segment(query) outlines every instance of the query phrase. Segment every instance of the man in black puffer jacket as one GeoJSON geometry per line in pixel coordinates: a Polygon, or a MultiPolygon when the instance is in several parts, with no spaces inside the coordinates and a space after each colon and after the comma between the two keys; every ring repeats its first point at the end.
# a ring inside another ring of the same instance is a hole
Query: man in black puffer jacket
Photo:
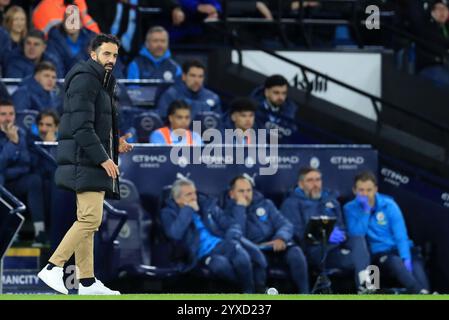
{"type": "Polygon", "coordinates": [[[80,282],[78,291],[80,295],[91,294],[120,294],[105,287],[99,280],[95,279],[93,267],[93,236],[101,224],[103,209],[103,201],[105,196],[119,199],[119,186],[118,153],[131,151],[132,147],[124,141],[127,137],[118,138],[117,109],[113,101],[113,95],[115,80],[111,74],[118,56],[119,42],[114,36],[99,34],[92,43],[91,59],[76,64],[66,76],[65,85],[64,107],[60,125],[57,160],[58,166],[55,176],[57,186],[76,192],[77,201],[77,219],[49,260],[49,264],[38,274],[39,278],[56,291],[66,294],[68,293],[63,281],[63,265],[74,253],[80,282]]]}

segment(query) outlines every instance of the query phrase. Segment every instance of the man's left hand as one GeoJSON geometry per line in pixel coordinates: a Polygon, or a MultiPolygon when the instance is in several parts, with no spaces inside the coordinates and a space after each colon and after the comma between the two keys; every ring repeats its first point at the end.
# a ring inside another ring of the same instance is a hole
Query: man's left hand
{"type": "Polygon", "coordinates": [[[128,133],[123,136],[119,138],[119,153],[125,153],[131,151],[133,148],[133,146],[127,142],[125,141],[133,136],[131,133],[128,133]]]}

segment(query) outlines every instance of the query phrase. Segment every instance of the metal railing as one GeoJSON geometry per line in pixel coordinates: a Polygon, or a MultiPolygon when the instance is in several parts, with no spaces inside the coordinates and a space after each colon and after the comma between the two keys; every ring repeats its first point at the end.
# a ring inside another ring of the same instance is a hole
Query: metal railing
{"type": "MultiPolygon", "coordinates": [[[[8,228],[7,224],[12,221],[14,224],[14,231],[11,233],[3,235],[0,234],[0,294],[4,293],[3,292],[3,262],[4,256],[14,241],[14,240],[22,226],[24,221],[24,217],[20,214],[26,210],[26,206],[9,192],[9,191],[2,186],[0,186],[0,203],[6,207],[10,211],[6,214],[10,215],[2,220],[6,223],[2,227],[6,229],[8,228]],[[10,220],[15,218],[15,221],[10,220]],[[7,238],[2,238],[5,236],[7,238]]],[[[0,228],[0,232],[2,231],[0,228]]]]}

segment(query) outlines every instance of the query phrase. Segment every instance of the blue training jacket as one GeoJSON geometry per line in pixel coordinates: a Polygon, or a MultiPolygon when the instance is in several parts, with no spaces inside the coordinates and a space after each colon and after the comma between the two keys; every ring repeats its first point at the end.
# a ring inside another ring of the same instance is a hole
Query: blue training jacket
{"type": "Polygon", "coordinates": [[[139,52],[139,55],[132,61],[128,67],[127,78],[130,79],[159,79],[165,81],[174,81],[180,78],[182,73],[180,66],[172,59],[170,50],[167,50],[163,56],[159,58],[155,58],[147,48],[144,45],[139,52]]]}
{"type": "Polygon", "coordinates": [[[344,223],[340,204],[337,199],[337,194],[329,190],[323,190],[321,198],[316,200],[308,198],[304,193],[303,190],[298,187],[292,191],[282,204],[280,211],[293,225],[294,229],[294,238],[297,243],[303,243],[305,234],[304,235],[306,227],[311,217],[315,217],[325,215],[338,218],[336,224],[340,229],[344,229],[344,223]]]}
{"type": "Polygon", "coordinates": [[[217,94],[203,87],[198,92],[194,92],[187,88],[184,82],[181,81],[168,88],[160,97],[157,104],[157,109],[162,119],[165,118],[169,107],[172,102],[176,100],[182,100],[192,108],[191,117],[193,120],[198,112],[213,111],[221,114],[221,104],[220,99],[217,94]]]}
{"type": "Polygon", "coordinates": [[[285,217],[281,215],[271,200],[264,198],[260,192],[254,190],[252,203],[248,208],[237,204],[232,199],[228,198],[226,202],[226,207],[225,212],[227,216],[231,217],[233,222],[237,223],[240,227],[244,237],[257,244],[278,239],[282,239],[287,243],[292,239],[293,233],[293,226],[285,217]]]}
{"type": "Polygon", "coordinates": [[[402,259],[411,259],[410,249],[412,244],[408,237],[405,222],[401,211],[399,207],[396,203],[393,198],[383,194],[377,193],[374,207],[371,213],[365,213],[357,200],[355,199],[347,203],[344,207],[344,214],[346,221],[348,232],[350,236],[366,236],[372,254],[377,254],[394,250],[397,250],[402,259]]]}
{"type": "Polygon", "coordinates": [[[42,111],[46,109],[52,109],[60,114],[61,114],[62,110],[63,100],[61,93],[61,88],[57,86],[57,89],[52,92],[47,91],[35,80],[34,75],[23,80],[20,86],[14,93],[12,97],[16,110],[22,110],[29,109],[33,110],[42,111]]]}
{"type": "MultiPolygon", "coordinates": [[[[190,207],[186,207],[180,208],[173,199],[167,200],[167,206],[161,210],[161,219],[163,228],[166,235],[171,240],[182,244],[189,252],[189,263],[185,269],[189,269],[195,266],[198,261],[197,253],[200,245],[200,240],[199,233],[195,226],[193,218],[195,211],[190,207]]],[[[241,238],[241,232],[239,227],[232,224],[230,219],[223,214],[223,210],[218,206],[215,198],[200,196],[198,199],[200,210],[199,214],[203,223],[209,232],[213,235],[220,238],[237,239],[241,238]]]]}
{"type": "MultiPolygon", "coordinates": [[[[34,74],[34,70],[36,66],[35,62],[29,59],[25,56],[21,47],[17,47],[9,53],[6,59],[4,76],[11,78],[25,78],[34,74]]],[[[42,61],[47,61],[52,63],[56,68],[57,77],[62,78],[64,77],[64,69],[60,61],[56,55],[49,51],[43,53],[42,61]]]]}

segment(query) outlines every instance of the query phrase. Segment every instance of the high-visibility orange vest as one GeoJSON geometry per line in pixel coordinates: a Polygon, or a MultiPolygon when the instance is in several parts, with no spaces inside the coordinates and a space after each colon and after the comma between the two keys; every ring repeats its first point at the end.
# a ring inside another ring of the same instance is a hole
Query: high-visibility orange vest
{"type": "MultiPolygon", "coordinates": [[[[161,133],[162,134],[167,145],[172,145],[173,143],[171,137],[171,131],[169,127],[165,127],[158,129],[161,133]]],[[[191,130],[185,130],[187,141],[187,145],[193,145],[193,141],[192,134],[190,131],[191,130]]]]}
{"type": "MultiPolygon", "coordinates": [[[[62,22],[66,8],[64,4],[64,0],[42,0],[37,6],[34,11],[32,18],[32,22],[35,28],[42,31],[47,34],[52,27],[62,22]]],[[[88,15],[87,6],[85,0],[75,0],[74,3],[79,8],[81,19],[81,25],[86,28],[96,33],[101,33],[97,23],[88,15]]]]}

